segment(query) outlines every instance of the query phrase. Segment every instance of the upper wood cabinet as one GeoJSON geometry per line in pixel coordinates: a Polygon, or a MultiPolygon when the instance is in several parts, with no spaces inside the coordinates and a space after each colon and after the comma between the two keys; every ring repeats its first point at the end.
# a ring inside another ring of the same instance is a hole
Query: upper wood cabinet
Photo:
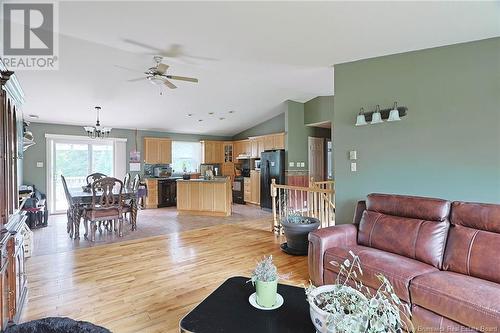
{"type": "Polygon", "coordinates": [[[202,163],[224,163],[224,142],[220,141],[201,141],[202,147],[202,163]]]}
{"type": "Polygon", "coordinates": [[[172,164],[172,140],[168,138],[162,138],[144,137],[144,162],[147,164],[172,164]]]}
{"type": "Polygon", "coordinates": [[[223,144],[224,162],[224,163],[233,162],[234,162],[234,146],[233,142],[224,142],[223,144]]]}
{"type": "Polygon", "coordinates": [[[285,149],[285,133],[280,133],[278,134],[274,134],[273,137],[274,145],[274,149],[285,149]]]}
{"type": "Polygon", "coordinates": [[[247,140],[242,140],[234,141],[233,144],[233,155],[234,159],[241,155],[251,155],[251,153],[250,140],[246,139],[247,140]]]}
{"type": "Polygon", "coordinates": [[[255,137],[251,137],[249,140],[250,150],[250,156],[254,158],[260,158],[262,152],[266,150],[285,149],[285,133],[277,133],[255,137]]]}

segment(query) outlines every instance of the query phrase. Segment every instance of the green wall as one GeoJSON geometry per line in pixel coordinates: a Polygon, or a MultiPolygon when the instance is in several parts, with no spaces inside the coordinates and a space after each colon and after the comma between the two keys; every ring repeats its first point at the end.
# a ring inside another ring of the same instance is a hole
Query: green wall
{"type": "Polygon", "coordinates": [[[264,135],[268,134],[284,132],[285,130],[285,111],[284,107],[287,105],[284,102],[282,106],[281,104],[278,108],[283,109],[283,112],[276,116],[241,132],[233,136],[233,140],[240,140],[247,139],[248,137],[264,135]]]}
{"type": "Polygon", "coordinates": [[[304,105],[304,124],[316,124],[328,121],[332,121],[333,115],[334,96],[319,96],[308,101],[304,105]]]}
{"type": "MultiPolygon", "coordinates": [[[[285,119],[286,127],[286,144],[287,150],[286,154],[287,166],[286,170],[301,171],[308,171],[308,136],[316,137],[331,138],[331,133],[330,129],[306,126],[305,123],[305,105],[306,104],[294,101],[287,101],[288,105],[285,119]],[[298,167],[296,162],[305,162],[305,167],[298,167]],[[295,166],[290,168],[289,162],[294,162],[295,166]]],[[[309,108],[309,112],[315,113],[315,109],[309,108]]]]}
{"type": "Polygon", "coordinates": [[[356,201],[364,198],[368,193],[379,192],[439,197],[449,199],[500,203],[500,38],[485,40],[388,56],[342,64],[335,66],[334,163],[336,186],[337,224],[349,223],[352,219],[356,201]],[[361,107],[371,111],[377,103],[386,108],[395,101],[408,107],[409,113],[401,122],[355,127],[356,114],[361,107]],[[349,150],[358,150],[357,172],[350,172],[349,150]]]}
{"type": "MultiPolygon", "coordinates": [[[[23,175],[25,184],[34,184],[41,192],[46,192],[46,141],[45,134],[52,134],[75,135],[85,136],[86,134],[81,126],[61,125],[57,124],[31,123],[29,130],[33,132],[36,144],[25,151],[23,161],[23,175]],[[36,168],[36,162],[44,162],[44,168],[36,168]]],[[[190,141],[198,141],[203,139],[222,140],[230,140],[230,137],[207,136],[150,131],[138,130],[137,150],[141,152],[141,158],[143,158],[143,137],[147,136],[156,137],[169,137],[175,140],[190,141]]],[[[130,151],[135,149],[135,131],[128,129],[112,129],[111,136],[115,138],[127,138],[126,150],[127,158],[130,151]]],[[[127,162],[127,171],[129,166],[127,162]]]]}

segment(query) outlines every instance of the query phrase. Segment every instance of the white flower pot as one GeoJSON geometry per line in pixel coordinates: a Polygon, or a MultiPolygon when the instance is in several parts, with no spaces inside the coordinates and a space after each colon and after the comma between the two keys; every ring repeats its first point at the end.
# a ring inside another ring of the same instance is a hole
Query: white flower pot
{"type": "MultiPolygon", "coordinates": [[[[340,285],[325,285],[319,287],[315,289],[310,293],[308,298],[310,306],[310,313],[311,319],[318,333],[345,333],[336,330],[336,325],[331,325],[328,327],[328,322],[340,322],[346,315],[343,313],[330,313],[323,310],[318,307],[312,300],[318,295],[324,292],[329,292],[333,290],[339,290],[339,288],[350,288],[340,285]]],[[[367,299],[363,294],[355,289],[351,288],[350,292],[355,293],[365,300],[367,299]]]]}

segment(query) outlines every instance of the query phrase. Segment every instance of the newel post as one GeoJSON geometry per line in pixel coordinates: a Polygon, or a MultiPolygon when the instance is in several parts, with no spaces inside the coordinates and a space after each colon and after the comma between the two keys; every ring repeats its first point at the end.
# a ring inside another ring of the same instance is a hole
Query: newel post
{"type": "Polygon", "coordinates": [[[270,192],[272,199],[272,204],[273,220],[273,224],[271,230],[271,231],[275,232],[277,230],[278,222],[276,208],[276,200],[277,192],[276,185],[276,181],[273,177],[273,179],[271,179],[271,187],[270,192]]]}

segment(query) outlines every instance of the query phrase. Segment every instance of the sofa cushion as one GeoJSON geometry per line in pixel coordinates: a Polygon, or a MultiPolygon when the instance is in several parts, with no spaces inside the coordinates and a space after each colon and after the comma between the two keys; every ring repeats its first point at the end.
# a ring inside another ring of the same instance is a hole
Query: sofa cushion
{"type": "Polygon", "coordinates": [[[378,212],[383,214],[416,219],[442,222],[449,219],[450,205],[452,204],[446,200],[434,198],[412,196],[374,193],[367,196],[366,205],[366,209],[371,211],[378,212]]]}
{"type": "Polygon", "coordinates": [[[498,254],[500,250],[500,205],[454,202],[452,206],[451,220],[452,226],[449,233],[448,242],[445,253],[443,269],[476,277],[498,283],[500,283],[500,257],[498,254]]]}
{"type": "Polygon", "coordinates": [[[418,275],[430,272],[437,271],[433,266],[408,258],[402,256],[363,246],[355,246],[350,248],[334,247],[327,250],[324,257],[324,265],[325,269],[338,274],[340,268],[330,262],[334,261],[340,263],[349,258],[352,262],[352,257],[349,253],[349,249],[355,254],[359,256],[363,272],[362,276],[357,277],[365,285],[376,290],[381,284],[376,275],[381,274],[385,276],[391,283],[398,297],[406,302],[410,302],[409,285],[411,280],[418,275]]]}
{"type": "Polygon", "coordinates": [[[416,197],[379,194],[370,194],[367,198],[366,209],[363,213],[359,226],[358,243],[365,246],[372,247],[404,256],[441,268],[449,225],[448,219],[450,203],[446,200],[416,197]]]}
{"type": "Polygon", "coordinates": [[[500,285],[492,282],[483,280],[465,275],[452,272],[439,271],[415,277],[412,281],[410,287],[410,292],[412,303],[427,309],[437,314],[450,319],[462,325],[481,331],[495,332],[500,330],[500,285]]]}
{"type": "Polygon", "coordinates": [[[478,333],[479,331],[466,327],[444,317],[427,310],[419,306],[413,305],[412,308],[412,321],[414,328],[414,332],[439,333],[478,333]]]}

